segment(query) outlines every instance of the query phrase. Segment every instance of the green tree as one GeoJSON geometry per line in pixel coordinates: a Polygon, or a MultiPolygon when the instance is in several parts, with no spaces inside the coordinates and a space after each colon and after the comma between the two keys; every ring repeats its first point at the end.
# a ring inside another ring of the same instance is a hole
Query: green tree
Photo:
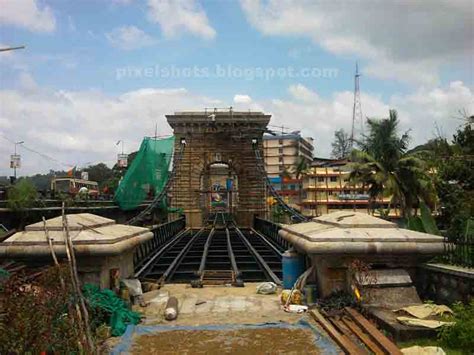
{"type": "Polygon", "coordinates": [[[369,208],[373,209],[373,203],[377,198],[391,196],[391,205],[395,204],[399,205],[403,216],[407,219],[413,215],[413,208],[422,200],[429,205],[433,204],[435,194],[432,182],[424,161],[415,155],[406,153],[410,138],[408,131],[398,136],[398,119],[396,110],[390,110],[388,119],[367,119],[369,133],[358,144],[361,148],[352,152],[353,169],[350,175],[351,181],[362,183],[368,187],[369,199],[369,208]]]}
{"type": "Polygon", "coordinates": [[[37,192],[34,186],[30,181],[25,179],[21,179],[14,185],[9,189],[8,193],[8,197],[7,206],[12,209],[16,211],[25,209],[31,207],[33,207],[37,198],[37,192]]]}
{"type": "Polygon", "coordinates": [[[298,161],[298,163],[294,169],[295,176],[298,181],[299,204],[301,209],[302,197],[303,188],[302,183],[302,178],[306,173],[308,169],[308,165],[306,160],[304,157],[300,157],[298,161]]]}
{"type": "Polygon", "coordinates": [[[99,163],[95,165],[92,165],[84,169],[83,170],[89,173],[89,178],[90,180],[98,182],[100,187],[103,187],[104,183],[110,179],[114,177],[114,173],[112,169],[109,168],[106,164],[102,163],[99,163]]]}
{"type": "Polygon", "coordinates": [[[445,230],[449,238],[454,241],[466,233],[468,220],[474,215],[474,134],[472,127],[472,117],[466,118],[465,124],[459,128],[453,138],[451,144],[442,151],[432,151],[430,155],[432,160],[433,168],[437,170],[436,179],[436,187],[440,200],[440,215],[438,218],[440,228],[445,230]]]}
{"type": "Polygon", "coordinates": [[[334,132],[334,141],[331,143],[332,147],[332,157],[337,159],[341,159],[349,157],[352,147],[350,138],[347,132],[346,133],[342,128],[334,132]]]}
{"type": "Polygon", "coordinates": [[[7,203],[7,207],[15,211],[17,216],[19,217],[19,229],[23,228],[27,220],[30,213],[29,208],[34,207],[37,201],[38,194],[33,184],[29,180],[25,179],[21,179],[16,182],[16,184],[10,187],[7,194],[8,198],[7,203]]]}

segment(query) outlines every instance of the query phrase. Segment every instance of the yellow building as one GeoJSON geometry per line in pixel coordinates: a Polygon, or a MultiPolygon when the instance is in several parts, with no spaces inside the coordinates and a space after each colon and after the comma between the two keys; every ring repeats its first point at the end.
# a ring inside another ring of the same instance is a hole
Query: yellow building
{"type": "MultiPolygon", "coordinates": [[[[311,166],[308,170],[303,179],[303,198],[301,207],[303,214],[310,216],[317,216],[335,211],[344,209],[362,212],[367,212],[369,205],[369,196],[365,187],[361,184],[357,184],[349,182],[349,177],[351,170],[348,160],[336,160],[315,158],[311,166]]],[[[387,197],[376,201],[375,205],[380,208],[387,208],[390,198],[387,197]]],[[[399,211],[394,209],[390,212],[390,217],[399,217],[399,211]]]]}

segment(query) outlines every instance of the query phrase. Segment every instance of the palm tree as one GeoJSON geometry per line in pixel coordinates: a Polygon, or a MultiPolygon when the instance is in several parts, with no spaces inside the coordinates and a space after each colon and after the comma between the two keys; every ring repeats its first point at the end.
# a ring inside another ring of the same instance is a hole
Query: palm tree
{"type": "Polygon", "coordinates": [[[308,169],[308,165],[306,159],[303,158],[305,157],[300,157],[298,163],[294,169],[295,176],[298,181],[299,197],[299,203],[298,203],[301,209],[302,197],[302,183],[301,179],[308,169]]]}
{"type": "Polygon", "coordinates": [[[368,187],[369,199],[369,206],[372,210],[373,203],[378,197],[391,196],[389,207],[394,204],[399,204],[403,217],[408,218],[413,215],[413,207],[422,200],[430,204],[433,200],[433,187],[425,163],[415,154],[408,154],[407,150],[410,137],[408,130],[399,138],[397,131],[399,121],[395,110],[389,110],[389,118],[380,120],[368,119],[369,134],[363,137],[362,142],[357,142],[360,147],[359,151],[355,149],[352,154],[352,171],[350,175],[350,181],[362,183],[368,187]]]}

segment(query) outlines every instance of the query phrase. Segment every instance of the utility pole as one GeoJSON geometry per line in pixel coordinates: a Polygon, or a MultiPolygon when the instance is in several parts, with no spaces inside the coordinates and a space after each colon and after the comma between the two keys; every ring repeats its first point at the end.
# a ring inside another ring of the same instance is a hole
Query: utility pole
{"type": "Polygon", "coordinates": [[[356,61],[356,69],[354,79],[354,94],[353,113],[352,117],[351,140],[351,149],[353,146],[355,136],[355,132],[356,128],[355,129],[356,122],[360,123],[360,134],[363,134],[363,122],[361,104],[360,93],[359,80],[360,74],[358,70],[358,64],[356,61]]]}

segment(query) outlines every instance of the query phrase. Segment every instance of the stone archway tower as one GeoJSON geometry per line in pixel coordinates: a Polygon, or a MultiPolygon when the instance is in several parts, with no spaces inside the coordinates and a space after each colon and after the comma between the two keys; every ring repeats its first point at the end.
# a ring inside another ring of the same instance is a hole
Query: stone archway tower
{"type": "Polygon", "coordinates": [[[198,112],[176,112],[172,115],[166,115],[167,121],[174,130],[175,140],[175,151],[179,151],[182,139],[186,140],[186,146],[182,160],[177,167],[175,179],[172,185],[171,198],[171,207],[183,209],[188,227],[202,227],[206,214],[201,187],[201,176],[204,170],[214,162],[226,162],[234,170],[238,177],[238,196],[239,202],[234,216],[239,226],[251,226],[255,215],[263,217],[265,213],[265,201],[266,195],[265,184],[258,171],[253,145],[255,141],[262,157],[263,153],[262,137],[271,116],[260,112],[240,112],[229,109],[224,111],[215,109],[198,112]]]}

